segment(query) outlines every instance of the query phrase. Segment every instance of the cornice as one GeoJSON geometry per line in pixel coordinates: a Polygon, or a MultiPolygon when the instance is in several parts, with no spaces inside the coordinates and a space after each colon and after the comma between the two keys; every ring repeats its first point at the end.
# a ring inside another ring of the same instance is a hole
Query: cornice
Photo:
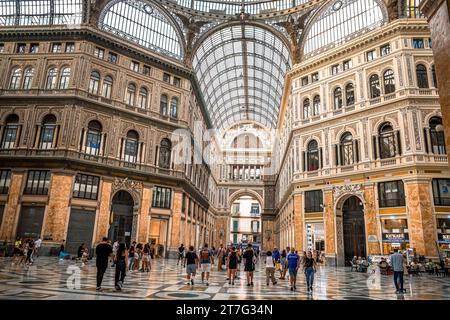
{"type": "Polygon", "coordinates": [[[421,11],[422,12],[427,16],[428,22],[432,19],[434,15],[443,3],[447,1],[447,5],[449,12],[449,18],[450,16],[450,4],[449,0],[422,0],[419,6],[421,11]]]}

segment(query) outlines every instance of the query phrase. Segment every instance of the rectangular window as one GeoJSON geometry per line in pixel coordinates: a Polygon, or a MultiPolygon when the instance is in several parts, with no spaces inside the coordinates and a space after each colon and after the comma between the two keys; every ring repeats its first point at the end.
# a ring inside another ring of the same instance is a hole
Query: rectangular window
{"type": "Polygon", "coordinates": [[[308,77],[303,77],[301,80],[302,86],[304,86],[308,85],[309,81],[308,82],[308,77]]]}
{"type": "Polygon", "coordinates": [[[98,47],[97,46],[94,50],[94,56],[100,59],[104,59],[104,53],[105,53],[104,49],[102,49],[98,47]]]}
{"type": "Polygon", "coordinates": [[[139,63],[134,61],[131,61],[130,66],[130,68],[132,71],[139,72],[139,63]]]}
{"type": "Polygon", "coordinates": [[[68,53],[73,53],[75,50],[75,43],[66,43],[65,52],[68,53]]]}
{"type": "Polygon", "coordinates": [[[18,43],[17,46],[16,53],[25,53],[26,51],[26,44],[22,43],[18,43]]]}
{"type": "Polygon", "coordinates": [[[98,194],[99,184],[100,178],[96,176],[87,175],[81,174],[76,174],[73,192],[73,197],[76,198],[86,199],[93,200],[97,200],[98,194]]]}
{"type": "Polygon", "coordinates": [[[39,44],[35,43],[32,43],[30,46],[30,53],[38,53],[39,51],[39,44]]]}
{"type": "Polygon", "coordinates": [[[322,212],[323,210],[323,194],[322,190],[316,190],[312,191],[306,191],[305,194],[305,213],[322,212]]]}
{"type": "MultiPolygon", "coordinates": [[[[0,170],[0,194],[8,194],[9,190],[10,183],[11,177],[11,171],[9,170],[0,170]]],[[[1,224],[1,219],[0,222],[1,224]]]]}
{"type": "Polygon", "coordinates": [[[181,87],[181,79],[177,77],[174,77],[173,81],[173,85],[177,87],[181,87]]]}
{"type": "Polygon", "coordinates": [[[151,70],[152,69],[148,66],[144,65],[143,67],[143,71],[142,73],[147,76],[150,76],[151,70]]]}
{"type": "Polygon", "coordinates": [[[413,39],[413,48],[416,49],[423,49],[424,47],[424,40],[422,39],[417,38],[413,39]]]}
{"type": "Polygon", "coordinates": [[[155,186],[153,190],[153,192],[152,207],[159,208],[163,208],[170,209],[171,205],[171,189],[157,186],[155,186]]]}
{"type": "Polygon", "coordinates": [[[387,45],[382,46],[380,49],[381,56],[385,56],[389,54],[390,54],[391,50],[390,44],[385,44],[387,45]]]}
{"type": "Polygon", "coordinates": [[[430,38],[428,39],[429,47],[431,50],[432,48],[432,39],[430,38]]]}
{"type": "Polygon", "coordinates": [[[339,65],[334,65],[331,67],[331,71],[332,75],[335,75],[339,73],[339,65]]]}
{"type": "Polygon", "coordinates": [[[233,223],[233,232],[238,232],[239,228],[239,222],[238,220],[234,220],[233,223]]]}
{"type": "Polygon", "coordinates": [[[61,53],[62,51],[62,44],[60,43],[55,43],[53,44],[52,45],[52,53],[61,53]]]}
{"type": "Polygon", "coordinates": [[[351,67],[352,69],[352,60],[347,60],[343,62],[343,70],[345,71],[350,69],[351,67]]]}
{"type": "Polygon", "coordinates": [[[312,82],[316,82],[319,81],[319,73],[316,73],[312,74],[312,82]]]}
{"type": "Polygon", "coordinates": [[[450,191],[449,193],[450,185],[450,178],[449,180],[445,179],[433,179],[432,184],[433,190],[434,204],[438,206],[450,206],[450,191]]]}
{"type": "Polygon", "coordinates": [[[108,62],[112,63],[113,64],[117,64],[118,60],[118,55],[114,53],[110,52],[109,51],[108,58],[108,62]]]}
{"type": "Polygon", "coordinates": [[[240,210],[240,204],[238,203],[234,204],[233,205],[233,214],[239,214],[240,210]]]}
{"type": "Polygon", "coordinates": [[[259,204],[257,203],[252,203],[251,205],[251,209],[250,213],[252,214],[256,214],[256,215],[260,213],[259,210],[259,204]]]}
{"type": "Polygon", "coordinates": [[[4,53],[4,48],[5,48],[3,43],[0,43],[0,53],[4,53]]]}
{"type": "Polygon", "coordinates": [[[376,54],[375,50],[371,50],[373,51],[370,51],[366,53],[366,57],[367,61],[372,61],[376,58],[376,54]]]}
{"type": "Polygon", "coordinates": [[[49,187],[51,174],[50,171],[40,170],[29,170],[28,174],[26,186],[23,194],[36,195],[47,195],[49,187]]]}
{"type": "Polygon", "coordinates": [[[405,199],[403,182],[399,180],[397,181],[393,181],[381,183],[378,184],[379,200],[379,207],[394,207],[405,206],[405,199]]]}
{"type": "Polygon", "coordinates": [[[170,83],[170,80],[171,76],[169,74],[165,73],[163,73],[163,81],[169,83],[170,83]]]}

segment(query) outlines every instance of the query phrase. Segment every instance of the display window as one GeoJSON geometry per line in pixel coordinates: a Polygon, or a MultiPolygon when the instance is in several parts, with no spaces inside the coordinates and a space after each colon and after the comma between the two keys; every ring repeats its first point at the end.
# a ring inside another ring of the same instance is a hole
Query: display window
{"type": "Polygon", "coordinates": [[[383,250],[383,254],[390,254],[394,253],[398,249],[403,251],[410,248],[409,243],[409,239],[408,226],[407,219],[395,219],[391,218],[389,219],[382,219],[382,236],[383,250]]]}

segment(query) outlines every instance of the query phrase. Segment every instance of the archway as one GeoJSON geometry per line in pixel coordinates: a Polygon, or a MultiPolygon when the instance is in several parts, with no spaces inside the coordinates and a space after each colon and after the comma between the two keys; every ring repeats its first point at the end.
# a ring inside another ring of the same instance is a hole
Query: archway
{"type": "Polygon", "coordinates": [[[365,230],[364,209],[363,204],[359,198],[355,196],[350,196],[343,204],[342,209],[343,221],[344,259],[346,266],[354,256],[366,257],[366,237],[365,230]]]}
{"type": "Polygon", "coordinates": [[[230,232],[228,238],[230,243],[235,246],[243,247],[250,243],[255,247],[261,248],[262,240],[261,204],[257,198],[249,195],[243,195],[234,199],[231,205],[230,228],[230,232]]]}
{"type": "Polygon", "coordinates": [[[133,215],[134,201],[130,193],[123,190],[119,190],[114,196],[112,200],[112,206],[111,210],[112,212],[111,223],[109,231],[109,238],[114,242],[117,240],[121,242],[125,242],[128,248],[130,245],[132,233],[133,221],[133,215]]]}

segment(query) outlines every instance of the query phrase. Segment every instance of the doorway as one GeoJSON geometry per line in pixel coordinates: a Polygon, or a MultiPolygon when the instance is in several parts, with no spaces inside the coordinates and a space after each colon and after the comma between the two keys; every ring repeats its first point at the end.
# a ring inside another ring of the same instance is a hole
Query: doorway
{"type": "Polygon", "coordinates": [[[345,264],[348,265],[354,256],[366,257],[366,237],[365,232],[364,209],[361,201],[357,196],[352,196],[344,202],[342,209],[343,217],[344,252],[345,264]]]}
{"type": "Polygon", "coordinates": [[[76,254],[80,245],[84,243],[85,246],[91,251],[92,242],[95,223],[96,213],[95,211],[86,210],[71,208],[70,217],[68,227],[66,243],[66,251],[72,254],[76,254]]]}
{"type": "Polygon", "coordinates": [[[109,239],[111,239],[113,243],[117,240],[120,242],[125,242],[126,246],[130,247],[132,231],[133,221],[133,215],[134,201],[132,197],[128,192],[121,190],[114,195],[112,202],[112,212],[113,220],[109,230],[109,239]]]}

